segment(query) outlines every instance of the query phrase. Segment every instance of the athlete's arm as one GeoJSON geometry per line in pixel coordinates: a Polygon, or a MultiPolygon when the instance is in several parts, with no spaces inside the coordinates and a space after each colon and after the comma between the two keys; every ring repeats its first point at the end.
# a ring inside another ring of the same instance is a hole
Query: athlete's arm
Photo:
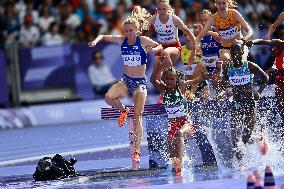
{"type": "Polygon", "coordinates": [[[222,71],[223,69],[222,77],[221,88],[222,90],[226,90],[226,88],[228,88],[230,84],[229,84],[228,69],[228,65],[229,63],[225,64],[223,64],[223,66],[222,71]]]}
{"type": "Polygon", "coordinates": [[[157,89],[162,93],[165,91],[165,85],[162,81],[158,79],[160,77],[162,70],[163,72],[164,67],[161,60],[160,62],[159,60],[158,66],[157,64],[156,70],[155,68],[150,78],[150,80],[154,87],[157,89]]]}
{"type": "Polygon", "coordinates": [[[102,42],[100,41],[105,41],[119,44],[120,45],[121,45],[124,39],[124,37],[120,35],[99,35],[96,39],[91,42],[88,43],[89,47],[93,47],[97,45],[97,43],[102,42]]]}
{"type": "MultiPolygon", "coordinates": [[[[204,67],[201,66],[203,65],[199,63],[200,67],[198,68],[197,68],[196,72],[198,71],[200,73],[196,73],[195,77],[194,79],[190,80],[185,80],[184,82],[185,86],[196,85],[198,85],[204,78],[207,72],[207,69],[204,67]]],[[[194,73],[195,75],[195,72],[194,73]]]]}
{"type": "Polygon", "coordinates": [[[262,78],[260,79],[261,83],[259,89],[258,91],[257,91],[260,95],[264,89],[267,85],[269,81],[269,77],[257,64],[250,62],[248,62],[249,68],[252,72],[250,73],[254,73],[256,76],[260,76],[262,78]]]}
{"type": "Polygon", "coordinates": [[[172,15],[173,17],[173,22],[176,27],[181,30],[182,30],[185,35],[189,37],[189,41],[187,41],[191,44],[194,44],[192,45],[193,47],[192,51],[195,52],[195,44],[194,46],[195,37],[194,35],[184,23],[178,16],[174,15],[172,15]]]}
{"type": "Polygon", "coordinates": [[[268,40],[268,38],[269,40],[272,34],[275,30],[284,20],[284,12],[282,12],[277,18],[274,23],[270,25],[267,33],[264,37],[264,39],[268,40]]]}
{"type": "Polygon", "coordinates": [[[279,46],[284,46],[284,41],[279,39],[265,40],[259,39],[255,39],[257,40],[252,40],[252,44],[255,45],[264,45],[279,46]]]}
{"type": "Polygon", "coordinates": [[[196,42],[198,46],[200,41],[200,40],[204,37],[211,28],[211,27],[215,25],[215,17],[213,14],[207,22],[203,29],[201,31],[196,38],[196,42]]]}
{"type": "Polygon", "coordinates": [[[172,15],[173,17],[173,22],[175,26],[179,29],[183,31],[183,33],[189,37],[191,42],[195,41],[195,37],[194,35],[188,28],[181,19],[177,16],[176,15],[172,15]]]}
{"type": "Polygon", "coordinates": [[[222,39],[220,35],[216,32],[212,31],[208,31],[207,34],[212,36],[216,41],[220,42],[222,39]]]}
{"type": "Polygon", "coordinates": [[[144,36],[139,37],[141,38],[141,43],[143,47],[144,47],[147,52],[159,52],[163,50],[163,49],[162,45],[154,41],[148,37],[144,36]]]}
{"type": "Polygon", "coordinates": [[[238,22],[239,22],[242,27],[247,33],[247,34],[242,38],[246,41],[250,39],[253,35],[253,31],[249,25],[244,19],[240,13],[236,10],[233,10],[234,17],[235,17],[238,22]]]}
{"type": "Polygon", "coordinates": [[[154,15],[150,18],[149,19],[149,29],[147,31],[143,31],[143,35],[151,37],[152,36],[155,34],[155,30],[154,26],[156,17],[156,15],[154,15]]]}

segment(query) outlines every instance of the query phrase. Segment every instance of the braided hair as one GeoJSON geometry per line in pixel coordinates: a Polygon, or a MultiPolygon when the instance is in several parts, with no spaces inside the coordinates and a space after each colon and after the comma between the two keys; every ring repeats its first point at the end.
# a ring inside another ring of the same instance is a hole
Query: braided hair
{"type": "Polygon", "coordinates": [[[177,77],[177,83],[179,80],[183,80],[184,78],[184,73],[183,75],[182,71],[179,70],[174,67],[169,67],[165,68],[162,74],[162,81],[165,77],[165,74],[170,71],[171,71],[175,73],[176,73],[177,77]]]}

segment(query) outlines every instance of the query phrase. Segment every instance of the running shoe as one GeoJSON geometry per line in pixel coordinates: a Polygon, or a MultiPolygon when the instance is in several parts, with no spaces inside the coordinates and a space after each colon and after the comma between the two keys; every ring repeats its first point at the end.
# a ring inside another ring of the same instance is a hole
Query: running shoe
{"type": "Polygon", "coordinates": [[[126,109],[124,112],[122,112],[118,120],[118,126],[121,127],[125,124],[127,118],[128,112],[126,109]]]}
{"type": "Polygon", "coordinates": [[[178,158],[174,157],[172,161],[172,167],[173,167],[175,171],[175,175],[177,176],[181,176],[182,172],[182,167],[181,162],[178,158]]]}
{"type": "Polygon", "coordinates": [[[182,171],[181,167],[176,167],[175,172],[176,177],[177,176],[181,176],[182,172],[182,171]]]}

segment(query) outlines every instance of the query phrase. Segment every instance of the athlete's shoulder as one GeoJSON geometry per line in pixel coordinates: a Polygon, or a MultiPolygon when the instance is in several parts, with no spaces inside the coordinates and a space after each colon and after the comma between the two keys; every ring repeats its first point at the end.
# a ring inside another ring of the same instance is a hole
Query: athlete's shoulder
{"type": "Polygon", "coordinates": [[[151,16],[149,21],[150,25],[153,25],[156,21],[158,15],[156,14],[155,14],[151,16]]]}
{"type": "Polygon", "coordinates": [[[249,61],[245,61],[250,69],[251,68],[259,67],[256,63],[249,61]]]}
{"type": "Polygon", "coordinates": [[[238,10],[234,9],[229,9],[229,11],[230,15],[234,16],[239,15],[241,15],[238,10]]]}
{"type": "Polygon", "coordinates": [[[172,16],[173,23],[174,22],[176,21],[183,22],[181,18],[174,14],[170,13],[169,16],[172,16]]]}

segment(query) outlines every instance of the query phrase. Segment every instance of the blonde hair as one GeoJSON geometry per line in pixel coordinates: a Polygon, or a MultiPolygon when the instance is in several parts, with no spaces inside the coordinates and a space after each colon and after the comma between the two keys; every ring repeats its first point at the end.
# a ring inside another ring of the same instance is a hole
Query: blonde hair
{"type": "Polygon", "coordinates": [[[237,2],[236,2],[233,0],[227,0],[229,4],[229,8],[230,8],[232,9],[237,8],[237,2]]]}
{"type": "Polygon", "coordinates": [[[167,4],[168,6],[168,13],[173,14],[174,14],[174,9],[171,7],[170,2],[169,0],[156,0],[156,5],[158,2],[162,2],[167,4]]]}
{"type": "Polygon", "coordinates": [[[200,13],[200,15],[203,14],[207,14],[211,16],[212,15],[211,11],[207,9],[203,9],[200,13]]]}
{"type": "MultiPolygon", "coordinates": [[[[237,2],[236,2],[233,0],[227,0],[227,1],[229,5],[228,7],[231,9],[237,8],[237,2]]],[[[215,1],[216,3],[216,0],[215,1]]]]}
{"type": "Polygon", "coordinates": [[[149,29],[149,19],[151,16],[151,14],[144,8],[139,7],[141,6],[136,6],[133,10],[130,17],[126,18],[124,22],[123,21],[123,25],[128,24],[133,24],[137,27],[140,32],[141,30],[141,32],[149,29]]]}

